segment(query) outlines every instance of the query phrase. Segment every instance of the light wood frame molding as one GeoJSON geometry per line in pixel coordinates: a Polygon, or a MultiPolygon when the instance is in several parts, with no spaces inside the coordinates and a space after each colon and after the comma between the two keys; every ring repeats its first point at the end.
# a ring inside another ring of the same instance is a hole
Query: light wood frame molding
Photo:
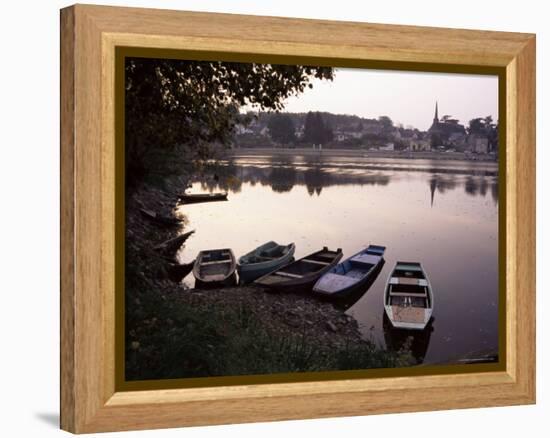
{"type": "Polygon", "coordinates": [[[75,433],[338,416],[524,404],[535,403],[535,35],[527,34],[325,21],[81,5],[61,10],[61,428],[75,433]],[[506,336],[506,370],[496,372],[346,380],[119,392],[115,391],[114,328],[114,191],[114,130],[115,47],[146,47],[293,56],[357,59],[390,62],[491,66],[505,69],[506,79],[506,336]]]}

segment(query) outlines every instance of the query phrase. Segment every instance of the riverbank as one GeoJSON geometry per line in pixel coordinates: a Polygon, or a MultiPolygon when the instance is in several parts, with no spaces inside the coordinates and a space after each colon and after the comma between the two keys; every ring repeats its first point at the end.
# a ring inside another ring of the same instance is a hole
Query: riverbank
{"type": "Polygon", "coordinates": [[[262,155],[279,156],[330,157],[355,157],[379,159],[410,159],[463,161],[472,162],[482,162],[487,163],[496,162],[496,156],[493,154],[475,154],[463,152],[429,151],[398,151],[367,149],[337,149],[289,148],[235,148],[227,151],[226,157],[241,156],[258,156],[262,155]]]}
{"type": "Polygon", "coordinates": [[[180,226],[171,227],[161,226],[142,213],[142,209],[150,210],[165,217],[176,214],[177,195],[186,187],[186,178],[180,178],[159,188],[145,186],[128,197],[126,208],[126,286],[125,290],[126,328],[126,380],[261,374],[397,367],[408,366],[415,363],[409,351],[388,352],[362,337],[357,321],[332,305],[304,295],[284,294],[273,294],[257,287],[235,287],[204,291],[187,288],[170,280],[169,269],[174,260],[175,251],[166,252],[155,249],[160,243],[187,231],[184,215],[180,226]]]}

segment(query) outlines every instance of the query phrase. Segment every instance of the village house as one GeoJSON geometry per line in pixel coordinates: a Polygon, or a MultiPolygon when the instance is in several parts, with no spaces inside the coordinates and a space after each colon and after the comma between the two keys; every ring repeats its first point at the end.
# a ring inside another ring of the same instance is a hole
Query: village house
{"type": "Polygon", "coordinates": [[[379,147],[378,149],[382,151],[394,151],[395,147],[395,144],[392,142],[388,142],[384,145],[379,147]]]}
{"type": "Polygon", "coordinates": [[[239,123],[235,125],[235,133],[238,135],[249,134],[253,133],[253,131],[245,125],[239,123]]]}
{"type": "Polygon", "coordinates": [[[417,138],[410,141],[410,145],[408,149],[411,151],[430,151],[431,149],[431,143],[429,139],[419,139],[417,138]]]}

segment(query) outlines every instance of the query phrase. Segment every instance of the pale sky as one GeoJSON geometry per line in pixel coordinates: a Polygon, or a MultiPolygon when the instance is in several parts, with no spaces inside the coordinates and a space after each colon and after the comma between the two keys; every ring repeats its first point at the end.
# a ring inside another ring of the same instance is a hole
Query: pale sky
{"type": "Polygon", "coordinates": [[[467,126],[469,119],[491,115],[494,121],[498,120],[498,76],[461,74],[404,72],[360,69],[335,69],[334,81],[313,80],[313,89],[307,89],[302,94],[287,99],[284,112],[326,111],[337,114],[347,114],[370,118],[376,118],[381,115],[388,115],[395,124],[401,123],[405,126],[409,125],[422,130],[427,130],[432,123],[436,99],[439,105],[439,117],[449,114],[467,126]]]}

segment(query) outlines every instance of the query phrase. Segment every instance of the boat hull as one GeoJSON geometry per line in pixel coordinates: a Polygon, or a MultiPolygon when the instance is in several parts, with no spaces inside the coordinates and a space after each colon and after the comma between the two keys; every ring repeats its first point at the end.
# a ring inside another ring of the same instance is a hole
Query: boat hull
{"type": "Polygon", "coordinates": [[[211,288],[223,286],[227,286],[236,284],[236,260],[232,250],[228,248],[221,249],[207,250],[199,252],[193,267],[193,274],[196,280],[195,285],[196,288],[211,288]]]}
{"type": "Polygon", "coordinates": [[[252,251],[239,259],[237,266],[237,270],[239,275],[239,281],[244,284],[249,283],[275,270],[279,269],[293,261],[295,249],[295,244],[293,243],[286,246],[286,253],[280,257],[275,259],[256,263],[245,263],[248,258],[258,256],[265,249],[272,250],[276,247],[283,247],[273,242],[269,242],[252,251]]]}
{"type": "Polygon", "coordinates": [[[186,204],[200,203],[207,202],[219,201],[223,201],[227,200],[228,194],[224,192],[225,193],[217,193],[195,194],[184,194],[180,195],[180,201],[186,204]]]}
{"type": "Polygon", "coordinates": [[[384,292],[384,306],[385,312],[392,326],[397,329],[410,330],[424,330],[430,321],[432,317],[434,305],[434,298],[432,288],[426,273],[420,263],[412,262],[397,262],[394,269],[389,274],[384,292]],[[395,295],[406,296],[409,300],[409,304],[396,304],[390,301],[391,295],[393,295],[392,286],[400,285],[402,290],[395,295]],[[426,300],[426,307],[412,306],[412,300],[420,300],[426,300]],[[424,294],[419,294],[417,291],[423,288],[425,290],[424,294]],[[410,277],[402,277],[407,272],[410,277]]]}
{"type": "Polygon", "coordinates": [[[231,287],[237,285],[237,277],[236,272],[234,272],[223,280],[215,281],[203,281],[195,278],[195,288],[204,290],[209,289],[213,289],[225,287],[231,287]]]}
{"type": "Polygon", "coordinates": [[[318,279],[326,272],[337,264],[342,257],[342,250],[332,251],[325,248],[324,249],[289,264],[282,268],[257,279],[254,283],[274,291],[283,292],[303,292],[310,291],[318,279]]]}
{"type": "Polygon", "coordinates": [[[361,291],[365,292],[367,288],[371,286],[375,278],[377,277],[384,262],[383,256],[385,251],[385,247],[376,245],[370,245],[370,246],[350,257],[341,263],[335,266],[320,277],[313,287],[313,291],[317,296],[327,299],[345,299],[361,291]]]}

